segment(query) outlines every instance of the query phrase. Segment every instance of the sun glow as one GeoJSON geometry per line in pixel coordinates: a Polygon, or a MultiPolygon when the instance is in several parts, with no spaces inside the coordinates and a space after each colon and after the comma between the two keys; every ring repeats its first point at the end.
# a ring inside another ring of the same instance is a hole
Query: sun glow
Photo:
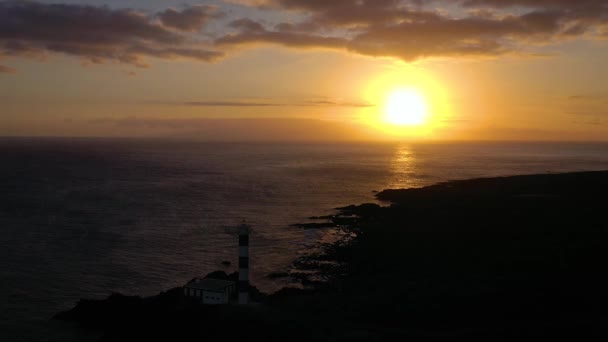
{"type": "Polygon", "coordinates": [[[396,65],[366,82],[362,97],[365,101],[374,105],[360,110],[360,121],[374,132],[379,139],[399,140],[436,139],[443,138],[442,133],[445,132],[446,122],[453,116],[449,104],[447,91],[441,82],[440,76],[431,73],[425,69],[412,66],[396,65]]]}
{"type": "Polygon", "coordinates": [[[417,126],[425,124],[428,116],[427,104],[423,96],[417,91],[413,89],[397,89],[390,93],[386,101],[384,110],[385,112],[385,121],[390,124],[399,125],[417,126]]]}

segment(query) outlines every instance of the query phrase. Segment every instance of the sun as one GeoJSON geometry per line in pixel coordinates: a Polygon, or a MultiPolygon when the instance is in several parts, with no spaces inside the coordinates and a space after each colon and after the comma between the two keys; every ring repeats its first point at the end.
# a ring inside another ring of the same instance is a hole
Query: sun
{"type": "Polygon", "coordinates": [[[402,126],[419,126],[426,123],[428,115],[428,108],[424,96],[414,89],[403,88],[391,91],[386,99],[384,108],[385,116],[384,121],[390,124],[402,126]]]}
{"type": "Polygon", "coordinates": [[[362,99],[373,105],[360,109],[358,119],[361,123],[369,128],[375,138],[390,140],[430,140],[440,138],[446,129],[446,118],[452,117],[447,90],[434,75],[420,68],[402,67],[404,68],[391,68],[389,72],[381,73],[366,81],[365,86],[362,91],[362,99]]]}

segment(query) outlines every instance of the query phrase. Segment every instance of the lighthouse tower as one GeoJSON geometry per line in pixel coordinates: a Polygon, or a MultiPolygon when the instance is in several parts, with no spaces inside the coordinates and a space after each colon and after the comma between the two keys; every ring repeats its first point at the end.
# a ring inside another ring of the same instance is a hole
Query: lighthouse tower
{"type": "Polygon", "coordinates": [[[239,259],[238,300],[239,304],[249,304],[249,290],[250,286],[249,279],[249,236],[251,231],[251,227],[245,224],[241,224],[238,228],[239,244],[239,259]]]}

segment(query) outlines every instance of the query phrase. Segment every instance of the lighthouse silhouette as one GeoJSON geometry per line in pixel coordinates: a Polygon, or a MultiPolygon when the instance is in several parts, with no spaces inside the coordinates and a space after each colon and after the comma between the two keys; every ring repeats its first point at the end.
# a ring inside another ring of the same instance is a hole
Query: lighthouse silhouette
{"type": "Polygon", "coordinates": [[[250,286],[249,277],[249,237],[252,227],[244,223],[238,226],[239,245],[239,261],[238,265],[239,269],[238,276],[238,303],[242,305],[249,303],[249,290],[250,286]]]}

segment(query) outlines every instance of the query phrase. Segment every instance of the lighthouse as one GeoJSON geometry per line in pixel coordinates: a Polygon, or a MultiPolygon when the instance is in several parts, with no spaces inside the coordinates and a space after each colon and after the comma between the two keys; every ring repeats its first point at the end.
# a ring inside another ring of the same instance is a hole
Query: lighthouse
{"type": "Polygon", "coordinates": [[[251,231],[251,227],[243,223],[238,227],[239,245],[239,261],[238,265],[239,269],[238,276],[238,304],[249,304],[249,290],[250,286],[249,279],[249,235],[251,231]]]}

